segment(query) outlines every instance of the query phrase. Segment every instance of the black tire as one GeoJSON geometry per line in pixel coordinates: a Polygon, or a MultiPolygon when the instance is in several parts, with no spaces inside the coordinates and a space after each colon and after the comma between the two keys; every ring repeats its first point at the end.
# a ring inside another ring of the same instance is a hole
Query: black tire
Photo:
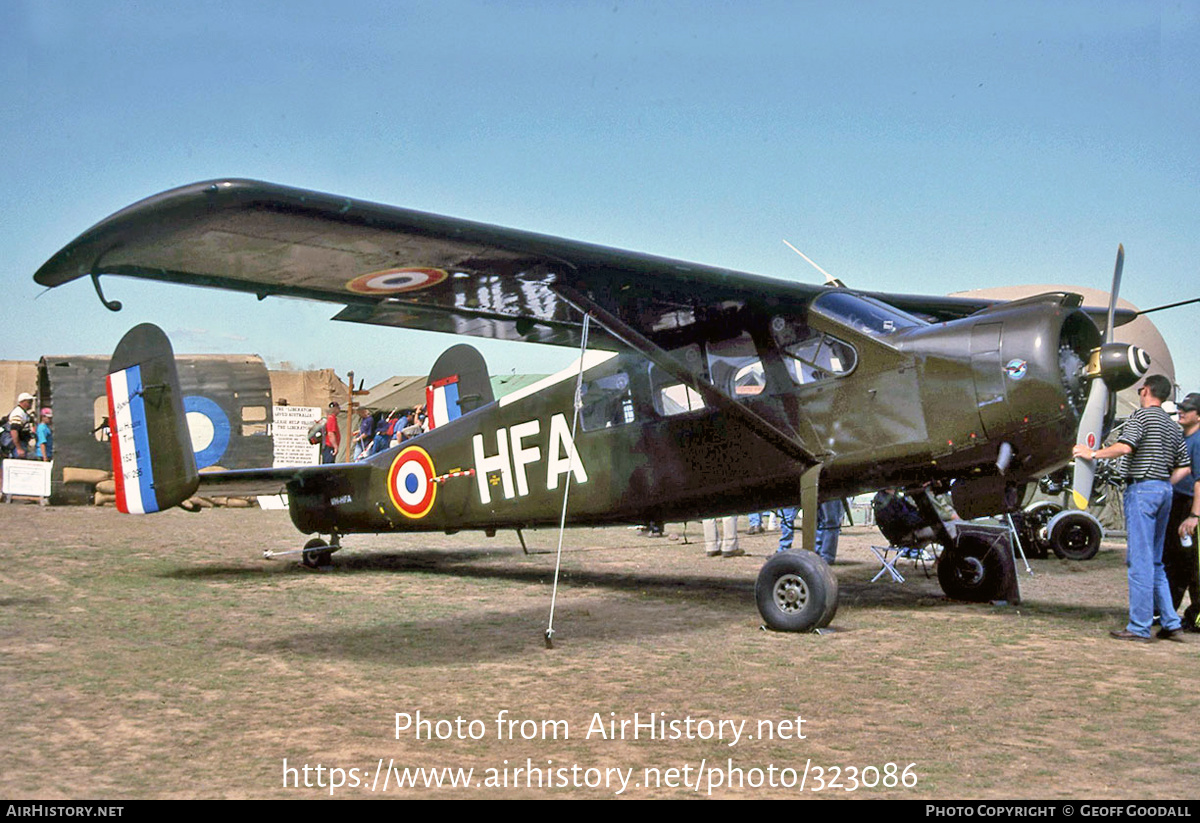
{"type": "Polygon", "coordinates": [[[1027,553],[1038,558],[1048,557],[1052,550],[1052,543],[1049,532],[1049,522],[1064,509],[1060,504],[1050,501],[1043,501],[1028,508],[1024,513],[1025,528],[1022,535],[1027,553]]]}
{"type": "Polygon", "coordinates": [[[956,545],[943,551],[937,565],[938,580],[946,596],[952,599],[970,602],[986,602],[1000,598],[1003,582],[1004,568],[1000,553],[1002,544],[998,546],[995,542],[973,534],[964,534],[956,545]]]}
{"type": "Polygon", "coordinates": [[[1078,561],[1090,560],[1098,553],[1103,535],[1103,530],[1097,521],[1083,512],[1063,512],[1050,522],[1048,531],[1052,549],[1056,556],[1063,559],[1078,561]]]}
{"type": "Polygon", "coordinates": [[[317,568],[328,567],[332,561],[332,550],[324,551],[313,551],[322,548],[329,548],[328,543],[320,538],[313,538],[305,543],[301,557],[301,564],[309,568],[317,568]]]}
{"type": "Polygon", "coordinates": [[[774,554],[761,569],[755,585],[755,595],[758,609],[767,627],[777,631],[800,632],[812,631],[828,625],[836,613],[838,602],[838,582],[826,562],[814,553],[805,551],[787,551],[774,554]]]}

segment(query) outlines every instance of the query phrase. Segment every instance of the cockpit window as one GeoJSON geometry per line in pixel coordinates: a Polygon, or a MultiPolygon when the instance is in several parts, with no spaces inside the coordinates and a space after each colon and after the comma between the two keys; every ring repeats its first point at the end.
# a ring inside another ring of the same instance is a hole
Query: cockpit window
{"type": "Polygon", "coordinates": [[[927,323],[892,306],[872,298],[839,290],[830,290],[815,298],[811,304],[811,310],[829,318],[849,326],[862,333],[877,337],[886,336],[904,329],[928,325],[927,323]]]}
{"type": "Polygon", "coordinates": [[[784,361],[790,375],[795,382],[802,385],[834,378],[850,373],[857,365],[857,352],[852,346],[827,334],[812,330],[807,338],[783,347],[784,361]]]}

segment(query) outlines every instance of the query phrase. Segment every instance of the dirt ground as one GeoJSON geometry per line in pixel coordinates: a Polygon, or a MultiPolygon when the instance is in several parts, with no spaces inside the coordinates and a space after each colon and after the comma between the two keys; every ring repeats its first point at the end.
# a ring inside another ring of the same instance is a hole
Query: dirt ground
{"type": "Polygon", "coordinates": [[[788,635],[762,631],[753,602],[754,579],[776,536],[742,537],[747,558],[708,559],[692,523],[684,540],[648,539],[624,528],[567,532],[554,614],[555,643],[545,648],[557,534],[528,532],[529,556],[513,535],[351,536],[328,573],[302,570],[291,559],[264,561],[262,551],[296,549],[304,542],[283,512],[224,510],[127,518],[107,509],[2,505],[0,509],[0,679],[5,697],[0,717],[0,795],[11,798],[629,797],[1193,798],[1200,779],[1200,641],[1139,645],[1112,641],[1106,632],[1123,624],[1126,600],[1122,545],[1110,544],[1090,563],[1032,560],[1034,576],[1021,573],[1023,605],[1003,607],[950,602],[920,569],[902,563],[907,583],[869,582],[879,566],[868,550],[878,533],[862,527],[845,530],[838,564],[841,606],[827,635],[788,635]]]}

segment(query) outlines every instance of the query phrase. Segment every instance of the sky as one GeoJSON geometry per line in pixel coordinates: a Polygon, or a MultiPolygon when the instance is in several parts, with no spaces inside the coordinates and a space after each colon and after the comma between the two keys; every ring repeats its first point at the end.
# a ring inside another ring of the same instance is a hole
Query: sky
{"type": "MultiPolygon", "coordinates": [[[[222,177],[250,178],[805,282],[823,278],[781,241],[787,240],[853,288],[935,294],[1012,284],[1064,283],[1108,289],[1118,243],[1127,250],[1121,295],[1143,309],[1200,295],[1200,1],[990,2],[695,2],[411,0],[407,2],[121,2],[117,0],[5,0],[0,3],[0,277],[7,321],[0,328],[0,360],[111,352],[124,331],[143,321],[163,326],[179,353],[257,353],[273,365],[353,371],[369,385],[395,374],[425,374],[451,337],[329,321],[338,306],[114,278],[103,279],[106,295],[125,304],[118,314],[103,309],[86,279],[47,292],[32,281],[33,272],[57,250],[102,218],[144,197],[182,184],[222,177]]],[[[578,354],[562,348],[474,340],[494,373],[557,371],[578,354]]],[[[1172,351],[1182,390],[1200,392],[1200,360],[1188,350],[1200,313],[1195,304],[1152,315],[1172,351]]]]}

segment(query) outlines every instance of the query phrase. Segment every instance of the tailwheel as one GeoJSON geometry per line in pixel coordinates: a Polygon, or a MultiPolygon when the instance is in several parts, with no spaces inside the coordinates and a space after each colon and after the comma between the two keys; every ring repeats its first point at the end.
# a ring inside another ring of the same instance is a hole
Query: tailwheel
{"type": "Polygon", "coordinates": [[[825,561],[812,552],[785,551],[777,553],[765,563],[757,578],[755,592],[758,609],[767,627],[777,631],[803,632],[812,631],[828,625],[836,613],[838,602],[838,587],[836,578],[825,561]]]}
{"type": "Polygon", "coordinates": [[[323,570],[329,570],[332,566],[332,553],[337,550],[338,546],[332,546],[321,538],[313,538],[304,545],[301,556],[301,564],[307,568],[323,570]]]}

